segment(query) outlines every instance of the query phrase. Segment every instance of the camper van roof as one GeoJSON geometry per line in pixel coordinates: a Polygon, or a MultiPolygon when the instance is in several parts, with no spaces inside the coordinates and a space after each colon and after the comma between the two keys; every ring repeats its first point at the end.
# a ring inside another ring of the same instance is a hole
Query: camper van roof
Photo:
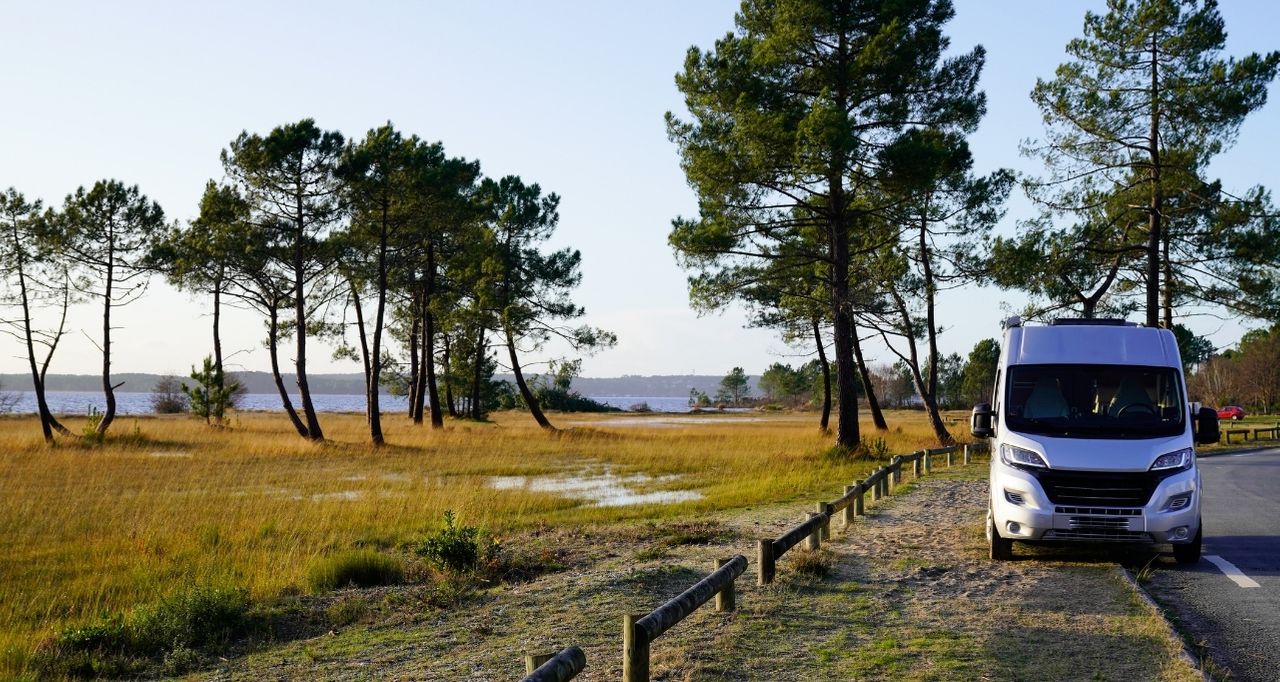
{"type": "Polygon", "coordinates": [[[1030,364],[1117,364],[1172,367],[1181,368],[1181,360],[1173,334],[1164,329],[1111,324],[1103,325],[1069,324],[1044,326],[1023,326],[1006,329],[1005,359],[1007,365],[1030,364]]]}

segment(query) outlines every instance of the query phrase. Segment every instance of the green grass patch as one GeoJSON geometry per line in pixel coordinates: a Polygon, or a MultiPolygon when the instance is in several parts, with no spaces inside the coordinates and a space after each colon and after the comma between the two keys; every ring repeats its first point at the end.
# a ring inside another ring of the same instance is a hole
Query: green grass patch
{"type": "Polygon", "coordinates": [[[399,558],[371,550],[362,549],[349,551],[320,559],[313,564],[308,574],[308,583],[313,592],[322,592],[341,587],[369,587],[398,584],[404,580],[404,564],[399,558]]]}

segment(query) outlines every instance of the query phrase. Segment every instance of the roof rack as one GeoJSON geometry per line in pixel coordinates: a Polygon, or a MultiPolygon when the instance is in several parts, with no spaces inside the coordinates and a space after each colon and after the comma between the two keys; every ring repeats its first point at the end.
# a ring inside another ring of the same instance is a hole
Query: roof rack
{"type": "Polygon", "coordinates": [[[1059,318],[1050,322],[1051,326],[1137,326],[1137,324],[1123,319],[1115,318],[1059,318]]]}

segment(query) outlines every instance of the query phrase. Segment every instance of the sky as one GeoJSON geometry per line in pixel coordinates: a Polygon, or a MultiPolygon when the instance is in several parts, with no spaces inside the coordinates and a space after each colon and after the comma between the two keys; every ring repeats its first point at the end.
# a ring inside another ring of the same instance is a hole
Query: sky
{"type": "MultiPolygon", "coordinates": [[[[737,2],[722,0],[627,2],[165,2],[0,2],[0,184],[56,206],[77,187],[108,177],[137,185],[175,220],[192,220],[206,180],[224,178],[218,155],[240,131],[260,132],[307,117],[354,138],[383,123],[443,144],[449,154],[478,160],[488,177],[515,174],[561,196],[560,225],[549,246],[581,249],[583,279],[575,297],[587,310],[585,322],[616,332],[619,344],[584,360],[583,375],[723,374],[736,365],[755,375],[774,362],[804,363],[806,351],[788,348],[772,331],[745,328],[741,309],[700,317],[688,309],[686,281],[666,241],[673,217],[696,215],[696,202],[662,122],[665,111],[685,112],[673,80],[690,46],[708,47],[732,28],[737,2]]],[[[970,140],[979,174],[1006,167],[1035,175],[1042,169],[1017,153],[1019,140],[1041,136],[1040,115],[1027,96],[1037,77],[1050,78],[1088,10],[1102,10],[1103,2],[1055,0],[956,0],[956,17],[946,28],[956,52],[984,44],[988,57],[980,85],[988,95],[988,115],[970,140]]],[[[144,298],[114,313],[113,371],[183,374],[211,350],[209,302],[154,280],[144,298]]],[[[1024,301],[1016,292],[969,288],[940,297],[941,351],[966,354],[977,341],[999,335],[1000,320],[1024,301]]],[[[1273,161],[1280,124],[1280,102],[1273,101],[1246,121],[1236,146],[1209,169],[1232,191],[1258,184],[1280,189],[1280,174],[1273,161]]],[[[1280,4],[1250,0],[1223,0],[1220,7],[1229,33],[1227,55],[1276,49],[1280,4]]],[[[86,305],[74,311],[72,331],[50,368],[53,373],[95,373],[102,367],[94,342],[100,311],[86,305]]],[[[230,312],[224,318],[224,345],[236,370],[267,370],[261,322],[251,313],[230,312]]],[[[1235,343],[1248,324],[1201,315],[1189,325],[1222,348],[1235,343]]],[[[0,374],[26,370],[21,345],[0,337],[0,374]]],[[[997,232],[1012,235],[1018,220],[1035,214],[1028,201],[1015,195],[997,232]]],[[[357,364],[311,352],[310,372],[358,372],[357,364]]],[[[892,363],[889,352],[874,344],[868,349],[873,363],[892,363]]]]}

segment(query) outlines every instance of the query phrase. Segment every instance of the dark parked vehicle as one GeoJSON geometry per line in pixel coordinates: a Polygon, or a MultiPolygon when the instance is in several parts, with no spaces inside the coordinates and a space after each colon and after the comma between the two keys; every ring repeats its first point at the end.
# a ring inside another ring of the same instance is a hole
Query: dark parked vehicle
{"type": "Polygon", "coordinates": [[[1221,420],[1241,420],[1246,416],[1243,408],[1236,406],[1226,406],[1218,410],[1218,418],[1221,420]]]}

